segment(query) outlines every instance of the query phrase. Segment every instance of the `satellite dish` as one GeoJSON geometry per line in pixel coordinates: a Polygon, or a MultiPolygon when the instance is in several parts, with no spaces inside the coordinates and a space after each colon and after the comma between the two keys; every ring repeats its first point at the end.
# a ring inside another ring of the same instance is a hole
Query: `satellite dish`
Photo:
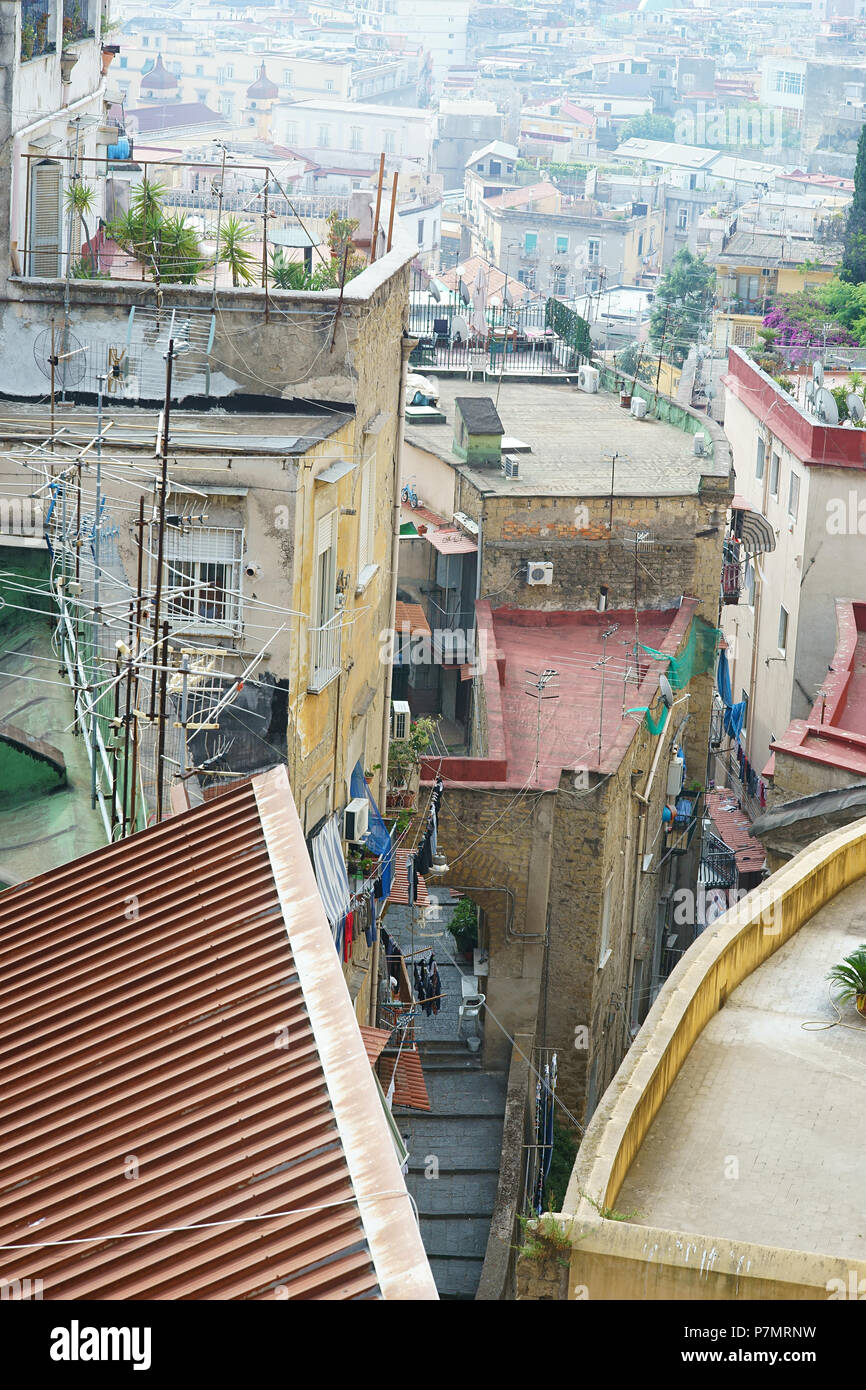
{"type": "Polygon", "coordinates": [[[846,402],[850,418],[855,421],[861,421],[866,415],[866,408],[862,399],[854,393],[850,393],[846,398],[846,402]]]}
{"type": "Polygon", "coordinates": [[[813,363],[812,376],[813,381],[817,387],[822,387],[824,383],[824,369],[822,364],[818,359],[813,363]]]}
{"type": "Polygon", "coordinates": [[[34,346],[34,356],[37,366],[46,378],[51,379],[52,338],[53,336],[54,379],[57,389],[72,390],[80,384],[85,375],[87,365],[86,358],[87,349],[66,327],[55,331],[53,335],[50,329],[43,330],[36,339],[34,346]]]}
{"type": "Polygon", "coordinates": [[[823,387],[816,391],[814,404],[815,412],[826,424],[837,425],[839,421],[837,404],[831,392],[823,387]]]}
{"type": "Polygon", "coordinates": [[[673,690],[667,677],[663,673],[659,675],[659,691],[666,706],[669,710],[674,702],[673,690]]]}
{"type": "Polygon", "coordinates": [[[805,387],[805,398],[807,402],[811,402],[814,400],[815,392],[815,386],[813,380],[807,380],[805,387]]]}

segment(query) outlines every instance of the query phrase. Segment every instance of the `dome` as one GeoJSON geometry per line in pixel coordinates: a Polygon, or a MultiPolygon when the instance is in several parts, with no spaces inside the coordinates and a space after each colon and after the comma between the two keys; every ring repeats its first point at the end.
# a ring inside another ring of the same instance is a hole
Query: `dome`
{"type": "Polygon", "coordinates": [[[256,79],[247,89],[246,96],[252,99],[275,99],[279,94],[279,87],[267,77],[264,61],[262,63],[256,79]]]}
{"type": "Polygon", "coordinates": [[[142,75],[141,84],[142,89],[168,90],[177,88],[179,80],[177,76],[166,69],[163,64],[162,55],[160,54],[153,69],[142,75]]]}

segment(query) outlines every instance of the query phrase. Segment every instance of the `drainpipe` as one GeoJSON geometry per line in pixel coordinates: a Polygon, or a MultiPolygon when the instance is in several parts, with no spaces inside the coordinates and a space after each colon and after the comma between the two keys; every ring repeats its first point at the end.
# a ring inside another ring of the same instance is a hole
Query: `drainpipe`
{"type": "MultiPolygon", "coordinates": [[[[416,342],[404,331],[401,346],[401,367],[398,377],[398,386],[393,467],[393,487],[390,588],[388,613],[389,631],[393,633],[395,621],[401,515],[401,468],[404,431],[404,405],[408,360],[416,342]]],[[[386,805],[388,757],[390,738],[390,711],[393,671],[393,659],[386,671],[381,747],[381,764],[379,788],[381,807],[386,805]]],[[[377,1019],[379,948],[379,932],[374,943],[371,970],[371,988],[368,1019],[370,1026],[376,1026],[377,1019]]]]}
{"type": "MultiPolygon", "coordinates": [[[[626,990],[632,988],[638,919],[639,889],[643,858],[646,851],[647,817],[653,783],[661,756],[666,744],[665,736],[668,720],[664,729],[660,732],[656,749],[644,792],[640,794],[634,787],[632,792],[639,804],[639,819],[636,840],[636,850],[632,899],[631,932],[628,973],[626,977],[626,990]]],[[[625,1026],[628,1031],[632,999],[628,998],[625,1011],[625,1026]]],[[[689,716],[679,724],[670,746],[675,744],[689,716]]],[[[687,693],[672,703],[671,709],[689,699],[691,695],[687,693]]]]}
{"type": "Polygon", "coordinates": [[[12,151],[12,191],[10,225],[16,238],[20,236],[21,229],[19,219],[21,179],[16,177],[16,171],[20,168],[21,145],[32,133],[45,127],[62,115],[68,117],[105,95],[106,87],[106,80],[104,76],[95,90],[58,111],[50,114],[46,114],[17,131],[13,136],[12,151]]]}

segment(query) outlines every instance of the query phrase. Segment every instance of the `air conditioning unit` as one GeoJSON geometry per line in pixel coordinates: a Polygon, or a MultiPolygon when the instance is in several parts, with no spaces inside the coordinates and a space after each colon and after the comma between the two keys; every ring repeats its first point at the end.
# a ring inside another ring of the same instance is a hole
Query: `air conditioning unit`
{"type": "Polygon", "coordinates": [[[517,478],[519,474],[519,461],[515,456],[505,454],[502,459],[501,470],[505,478],[517,478]]]}
{"type": "Polygon", "coordinates": [[[701,456],[705,455],[706,436],[703,431],[699,431],[694,435],[693,444],[693,451],[695,456],[701,456]]]}
{"type": "Polygon", "coordinates": [[[679,796],[682,790],[685,772],[685,762],[683,754],[679,753],[672,758],[669,765],[667,783],[667,799],[673,799],[679,796]]]}
{"type": "Polygon", "coordinates": [[[344,828],[343,839],[348,842],[357,842],[362,841],[368,830],[369,802],[367,797],[356,798],[349,802],[344,811],[344,828]]]}
{"type": "Polygon", "coordinates": [[[405,741],[409,737],[411,718],[410,707],[407,701],[391,700],[391,736],[393,740],[405,741]]]}
{"type": "Polygon", "coordinates": [[[645,419],[647,415],[647,402],[642,398],[635,396],[632,400],[630,410],[633,417],[637,419],[645,419]]]}
{"type": "Polygon", "coordinates": [[[553,562],[528,562],[527,567],[526,581],[529,586],[544,585],[551,586],[553,579],[553,562]]]}
{"type": "Polygon", "coordinates": [[[578,374],[578,388],[583,391],[589,393],[597,393],[599,390],[599,371],[595,368],[588,366],[580,366],[578,374]]]}

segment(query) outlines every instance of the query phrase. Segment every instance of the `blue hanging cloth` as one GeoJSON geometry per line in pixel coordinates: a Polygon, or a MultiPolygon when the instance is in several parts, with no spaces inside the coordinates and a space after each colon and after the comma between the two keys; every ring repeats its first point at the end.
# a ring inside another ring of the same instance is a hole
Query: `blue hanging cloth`
{"type": "Polygon", "coordinates": [[[724,730],[734,741],[738,741],[745,723],[746,701],[733,702],[731,683],[726,651],[722,649],[719,653],[717,672],[717,689],[724,706],[723,725],[724,730]]]}
{"type": "Polygon", "coordinates": [[[359,761],[353,770],[350,781],[350,790],[352,798],[366,797],[370,803],[369,828],[362,842],[382,860],[381,877],[381,899],[387,899],[391,891],[393,880],[393,846],[390,835],[364,776],[363,764],[359,761]]]}

